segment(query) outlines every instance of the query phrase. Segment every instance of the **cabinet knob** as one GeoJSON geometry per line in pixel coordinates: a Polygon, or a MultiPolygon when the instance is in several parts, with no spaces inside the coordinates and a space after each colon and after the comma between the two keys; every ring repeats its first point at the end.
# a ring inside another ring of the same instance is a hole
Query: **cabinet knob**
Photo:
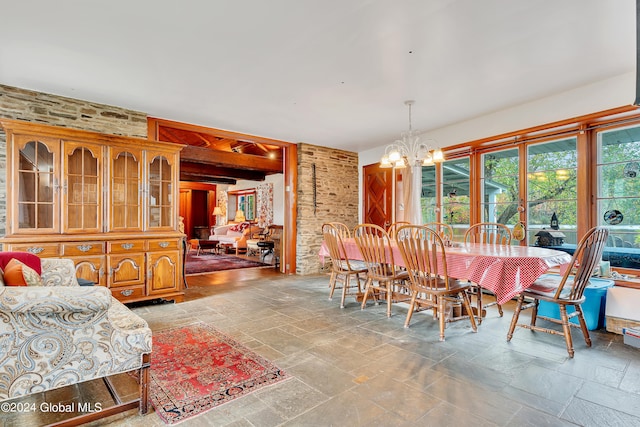
{"type": "Polygon", "coordinates": [[[92,249],[92,245],[88,244],[84,245],[78,245],[77,248],[79,250],[82,252],[87,252],[91,250],[92,249]]]}
{"type": "Polygon", "coordinates": [[[120,292],[123,296],[131,296],[129,295],[133,294],[133,290],[129,289],[125,290],[124,290],[120,292]]]}
{"type": "Polygon", "coordinates": [[[38,255],[39,254],[44,251],[44,248],[42,247],[28,247],[26,251],[32,254],[38,255]]]}
{"type": "Polygon", "coordinates": [[[160,241],[159,246],[163,248],[167,248],[169,246],[169,242],[161,242],[160,241]]]}
{"type": "Polygon", "coordinates": [[[123,249],[128,250],[132,249],[134,246],[134,244],[130,243],[124,243],[120,245],[123,249]]]}

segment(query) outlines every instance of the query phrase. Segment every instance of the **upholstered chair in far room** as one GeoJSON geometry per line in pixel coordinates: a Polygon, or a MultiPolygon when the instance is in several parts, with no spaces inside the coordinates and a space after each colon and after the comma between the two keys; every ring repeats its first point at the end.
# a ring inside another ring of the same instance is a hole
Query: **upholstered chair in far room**
{"type": "MultiPolygon", "coordinates": [[[[478,243],[496,245],[510,245],[512,238],[510,229],[504,224],[488,222],[473,224],[466,231],[464,235],[463,241],[467,243],[478,243]]],[[[500,317],[504,316],[502,306],[495,301],[485,305],[483,301],[483,289],[479,286],[474,286],[476,297],[478,322],[482,323],[483,313],[488,307],[495,305],[497,306],[500,317]]]]}
{"type": "MultiPolygon", "coordinates": [[[[0,327],[1,354],[0,363],[0,401],[27,396],[100,378],[104,380],[116,404],[99,412],[86,414],[82,420],[74,419],[76,425],[116,413],[138,408],[140,413],[147,413],[149,355],[152,349],[152,334],[146,322],[113,297],[110,290],[101,286],[79,286],[75,273],[75,265],[71,259],[41,259],[33,256],[25,261],[32,266],[21,266],[26,285],[15,282],[16,274],[10,274],[4,286],[0,286],[0,316],[3,320],[0,327]],[[135,372],[139,383],[139,396],[123,402],[110,384],[109,377],[123,372],[135,372]]],[[[6,267],[4,258],[14,256],[9,252],[0,252],[0,266],[6,267]]],[[[18,253],[17,257],[24,260],[25,253],[18,253]]]]}
{"type": "Polygon", "coordinates": [[[563,275],[553,274],[545,274],[530,287],[519,295],[507,336],[507,341],[511,340],[516,326],[536,331],[564,336],[569,357],[574,358],[574,350],[570,326],[580,327],[587,346],[591,347],[591,341],[581,305],[586,300],[583,294],[595,268],[599,265],[608,235],[608,230],[603,227],[594,227],[579,242],[569,265],[563,275]],[[560,310],[560,320],[544,316],[538,316],[539,301],[544,301],[558,305],[560,310]],[[538,318],[562,325],[562,331],[543,327],[536,325],[538,318]],[[521,311],[532,309],[530,324],[518,323],[521,311]],[[569,322],[570,318],[577,317],[579,321],[579,326],[569,322]],[[574,311],[569,313],[566,307],[573,307],[574,311]]]}

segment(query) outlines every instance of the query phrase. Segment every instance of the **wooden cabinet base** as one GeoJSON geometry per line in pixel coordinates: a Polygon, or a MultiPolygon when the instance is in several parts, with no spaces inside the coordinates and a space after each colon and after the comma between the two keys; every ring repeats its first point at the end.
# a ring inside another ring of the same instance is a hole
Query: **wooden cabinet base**
{"type": "Polygon", "coordinates": [[[165,233],[131,233],[127,235],[120,233],[81,236],[75,235],[44,235],[37,238],[29,236],[10,236],[2,239],[4,251],[23,251],[33,253],[43,258],[68,258],[74,261],[77,277],[109,288],[115,298],[124,303],[137,302],[146,300],[163,299],[182,302],[184,298],[183,255],[181,242],[183,235],[175,231],[165,233]],[[86,252],[91,255],[79,255],[86,252]]]}

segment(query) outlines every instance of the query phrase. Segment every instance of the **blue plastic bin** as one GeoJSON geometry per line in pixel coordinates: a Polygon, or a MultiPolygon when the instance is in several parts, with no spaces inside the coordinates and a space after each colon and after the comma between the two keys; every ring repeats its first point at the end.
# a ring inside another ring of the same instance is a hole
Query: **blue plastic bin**
{"type": "MultiPolygon", "coordinates": [[[[591,278],[590,283],[584,290],[585,302],[581,305],[588,330],[593,330],[604,327],[605,317],[606,295],[607,289],[614,286],[614,281],[612,280],[597,278],[591,278]]],[[[556,319],[560,319],[560,311],[558,305],[544,301],[540,301],[538,309],[538,315],[556,319]]],[[[575,317],[569,320],[573,323],[579,324],[579,318],[575,317]]],[[[567,314],[575,311],[574,307],[567,306],[567,314]]]]}

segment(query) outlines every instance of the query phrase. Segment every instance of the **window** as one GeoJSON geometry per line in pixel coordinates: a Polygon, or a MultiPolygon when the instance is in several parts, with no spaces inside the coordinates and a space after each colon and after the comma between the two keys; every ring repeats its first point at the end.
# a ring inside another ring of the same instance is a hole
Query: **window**
{"type": "Polygon", "coordinates": [[[247,190],[230,191],[228,194],[229,198],[228,217],[230,221],[234,220],[238,211],[242,211],[244,218],[248,221],[255,221],[256,217],[256,189],[249,189],[247,190]]]}
{"type": "Polygon", "coordinates": [[[527,150],[527,187],[528,241],[531,246],[537,241],[535,234],[543,228],[551,229],[551,218],[555,213],[560,231],[565,235],[564,243],[577,243],[577,218],[578,214],[577,201],[577,138],[569,138],[551,142],[528,145],[527,150]]]}
{"type": "Polygon", "coordinates": [[[423,223],[438,222],[437,212],[436,171],[436,167],[432,165],[433,166],[422,166],[422,181],[421,204],[422,219],[423,223]]]}
{"type": "Polygon", "coordinates": [[[599,225],[606,225],[609,229],[610,233],[606,251],[612,254],[626,253],[630,256],[610,256],[611,265],[616,267],[635,268],[640,268],[640,210],[640,126],[635,126],[598,133],[597,189],[597,221],[599,225]]]}
{"type": "Polygon", "coordinates": [[[518,212],[519,200],[519,160],[518,149],[509,149],[511,150],[497,151],[482,155],[482,173],[481,182],[482,196],[481,209],[483,222],[494,222],[514,226],[519,220],[518,212]]]}
{"type": "Polygon", "coordinates": [[[467,157],[463,158],[446,161],[442,163],[442,222],[446,223],[452,226],[454,230],[454,239],[461,240],[470,223],[470,161],[467,157]]]}

